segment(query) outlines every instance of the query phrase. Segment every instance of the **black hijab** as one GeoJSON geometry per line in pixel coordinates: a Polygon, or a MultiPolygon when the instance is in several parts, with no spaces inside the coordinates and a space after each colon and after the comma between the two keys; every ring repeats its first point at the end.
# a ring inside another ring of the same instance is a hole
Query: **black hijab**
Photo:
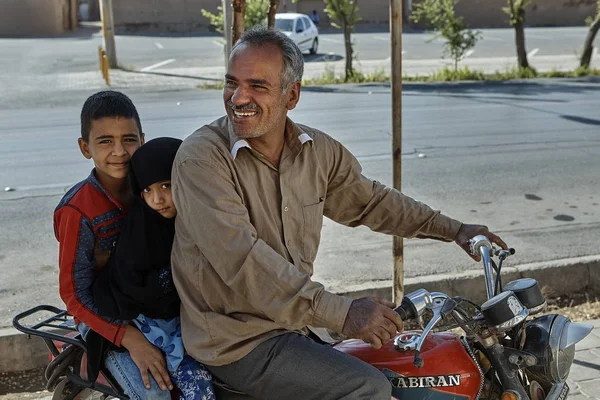
{"type": "Polygon", "coordinates": [[[179,315],[179,299],[172,280],[170,264],[170,257],[174,236],[174,218],[167,219],[149,207],[141,196],[142,190],[155,183],[171,179],[171,170],[175,155],[182,141],[174,138],[158,138],[150,141],[140,147],[131,158],[129,166],[130,185],[134,195],[134,199],[116,245],[107,264],[99,273],[94,284],[94,299],[100,315],[111,318],[123,320],[135,319],[140,313],[152,318],[168,319],[179,315]]]}

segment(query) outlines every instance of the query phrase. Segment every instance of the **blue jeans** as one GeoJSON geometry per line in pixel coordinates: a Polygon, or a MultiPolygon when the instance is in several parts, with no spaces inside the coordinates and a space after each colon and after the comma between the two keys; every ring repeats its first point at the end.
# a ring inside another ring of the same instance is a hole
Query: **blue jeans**
{"type": "Polygon", "coordinates": [[[162,391],[150,373],[150,382],[151,388],[146,390],[140,372],[137,366],[131,358],[129,352],[125,351],[108,351],[105,356],[105,366],[113,376],[115,380],[121,387],[124,393],[132,400],[171,400],[170,391],[162,391]]]}
{"type": "MultiPolygon", "coordinates": [[[[105,366],[110,372],[121,387],[126,395],[132,400],[171,400],[170,392],[161,390],[150,373],[150,380],[151,388],[146,390],[138,368],[133,361],[127,351],[108,351],[105,357],[105,366]]],[[[180,389],[180,400],[216,400],[212,384],[212,378],[210,374],[202,364],[198,362],[188,355],[185,355],[176,371],[170,374],[173,385],[180,389]]]]}

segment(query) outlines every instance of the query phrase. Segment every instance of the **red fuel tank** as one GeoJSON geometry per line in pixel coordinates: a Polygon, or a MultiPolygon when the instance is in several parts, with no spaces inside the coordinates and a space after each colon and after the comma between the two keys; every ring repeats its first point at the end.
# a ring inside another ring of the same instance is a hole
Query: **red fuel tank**
{"type": "Polygon", "coordinates": [[[482,378],[479,368],[457,335],[447,332],[430,334],[425,340],[420,355],[425,364],[421,369],[414,366],[414,350],[402,350],[403,346],[410,347],[420,335],[420,331],[410,331],[401,334],[378,350],[359,340],[352,340],[344,341],[334,347],[339,350],[357,357],[381,370],[389,379],[393,388],[392,394],[397,399],[426,400],[476,400],[482,385],[482,378]],[[400,346],[396,347],[394,343],[397,339],[400,346]]]}

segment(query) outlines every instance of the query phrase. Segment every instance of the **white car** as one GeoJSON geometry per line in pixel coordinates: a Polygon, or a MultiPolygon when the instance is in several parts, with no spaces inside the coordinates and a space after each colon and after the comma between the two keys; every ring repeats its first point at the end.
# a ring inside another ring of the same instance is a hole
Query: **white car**
{"type": "Polygon", "coordinates": [[[308,51],[312,54],[316,54],[318,50],[318,29],[307,15],[296,13],[279,13],[275,15],[275,29],[278,29],[292,39],[302,51],[308,51]]]}

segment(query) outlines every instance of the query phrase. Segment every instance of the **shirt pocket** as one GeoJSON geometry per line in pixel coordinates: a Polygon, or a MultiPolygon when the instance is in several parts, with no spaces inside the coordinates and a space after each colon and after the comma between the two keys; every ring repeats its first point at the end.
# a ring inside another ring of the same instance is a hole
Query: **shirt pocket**
{"type": "Polygon", "coordinates": [[[312,263],[316,257],[317,251],[319,246],[321,231],[323,223],[324,197],[321,197],[315,202],[302,207],[303,218],[301,231],[302,251],[302,255],[303,261],[312,263]]]}

